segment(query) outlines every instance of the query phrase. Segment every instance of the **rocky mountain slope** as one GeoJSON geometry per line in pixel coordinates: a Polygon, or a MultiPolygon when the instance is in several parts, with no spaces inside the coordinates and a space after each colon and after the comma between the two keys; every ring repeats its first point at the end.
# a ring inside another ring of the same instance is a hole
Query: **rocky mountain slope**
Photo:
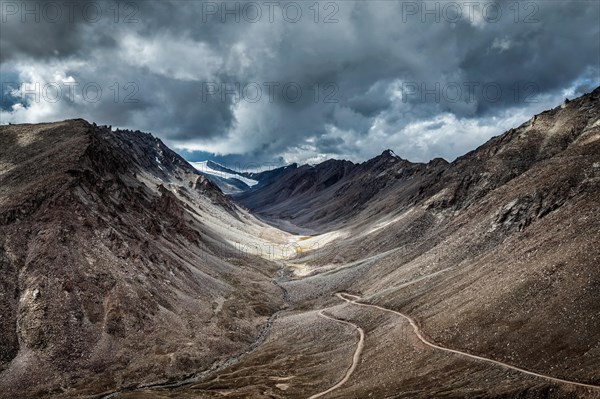
{"type": "Polygon", "coordinates": [[[269,317],[283,304],[281,290],[270,281],[277,265],[240,249],[240,243],[269,246],[286,236],[266,226],[230,202],[221,191],[157,139],[141,132],[115,131],[79,120],[47,124],[0,126],[0,398],[95,394],[126,385],[164,382],[201,371],[252,346],[269,317]]]}
{"type": "Polygon", "coordinates": [[[388,151],[362,164],[332,160],[319,165],[284,168],[235,198],[273,225],[306,235],[287,233],[255,219],[154,137],[138,132],[113,131],[78,120],[53,124],[4,126],[0,132],[0,289],[1,296],[0,397],[115,398],[125,399],[186,398],[428,398],[547,399],[600,398],[600,217],[600,87],[593,92],[541,114],[450,163],[438,159],[425,164],[409,163],[388,151]]]}
{"type": "Polygon", "coordinates": [[[339,160],[330,160],[314,166],[306,165],[288,170],[268,185],[260,186],[235,195],[234,199],[262,217],[281,227],[286,227],[281,221],[288,221],[287,228],[291,231],[310,229],[315,232],[322,232],[339,228],[358,215],[374,199],[384,191],[391,191],[400,186],[405,189],[406,183],[413,180],[421,182],[444,168],[448,163],[442,159],[436,159],[427,164],[415,164],[397,157],[391,150],[386,150],[381,155],[361,164],[355,164],[349,161],[339,160]]]}
{"type": "MultiPolygon", "coordinates": [[[[416,165],[410,177],[391,182],[391,187],[385,186],[336,232],[338,239],[295,261],[298,273],[307,276],[290,283],[290,294],[303,301],[318,299],[321,291],[355,293],[366,301],[408,314],[416,319],[427,337],[441,345],[513,364],[548,375],[600,385],[600,268],[600,217],[600,89],[536,116],[518,128],[509,131],[450,164],[416,165]]],[[[376,384],[366,383],[377,375],[366,372],[361,380],[368,386],[341,388],[334,397],[365,397],[376,392],[380,398],[414,386],[412,397],[435,397],[421,378],[409,377],[407,372],[396,369],[376,384]]],[[[572,390],[559,385],[552,388],[531,388],[528,396],[522,388],[512,391],[509,397],[598,397],[598,391],[572,390]]],[[[498,397],[512,385],[503,381],[497,388],[480,391],[475,397],[498,397]]],[[[452,397],[471,397],[466,393],[444,387],[444,391],[452,397]]],[[[434,373],[447,382],[437,368],[427,364],[421,371],[434,373]]],[[[331,198],[324,189],[320,194],[325,207],[336,208],[325,202],[331,198]]],[[[315,221],[300,216],[293,220],[312,226],[315,221]]],[[[319,240],[317,236],[304,241],[307,249],[319,240]]],[[[396,161],[384,172],[393,176],[396,161]]],[[[333,200],[336,206],[352,208],[343,202],[333,200]]],[[[336,184],[352,187],[352,180],[336,184]]],[[[303,209],[293,208],[301,216],[303,209]]],[[[311,204],[305,212],[312,214],[311,204]]]]}
{"type": "Polygon", "coordinates": [[[357,341],[351,328],[361,328],[364,338],[358,364],[348,380],[323,396],[329,398],[600,398],[600,251],[600,89],[536,116],[451,163],[439,159],[427,164],[410,164],[387,153],[360,165],[334,160],[314,167],[304,166],[266,187],[237,197],[244,204],[283,226],[280,217],[302,228],[312,228],[320,233],[296,241],[298,257],[286,263],[295,276],[284,284],[293,303],[301,309],[280,319],[274,330],[279,331],[257,351],[217,379],[188,389],[147,392],[148,399],[158,392],[166,397],[190,398],[199,393],[210,398],[227,391],[229,397],[308,398],[307,392],[325,392],[341,380],[357,341]],[[484,361],[426,346],[420,342],[411,325],[397,314],[410,316],[427,342],[488,360],[484,361]],[[343,292],[358,296],[362,304],[373,304],[380,308],[352,305],[333,294],[343,292]],[[349,325],[335,325],[319,316],[318,310],[349,325]],[[320,381],[334,370],[339,372],[327,385],[320,381]],[[331,367],[341,361],[344,367],[331,367]],[[493,362],[511,365],[512,369],[493,362]]]}
{"type": "Polygon", "coordinates": [[[518,129],[512,129],[501,136],[494,138],[478,149],[459,158],[451,164],[442,159],[435,159],[426,164],[414,163],[399,158],[390,150],[384,151],[381,155],[361,164],[338,160],[330,160],[314,166],[305,165],[291,169],[271,183],[234,195],[236,200],[263,217],[275,221],[288,220],[290,224],[300,228],[311,228],[318,232],[333,230],[345,225],[354,218],[361,220],[379,207],[385,213],[390,207],[392,201],[399,206],[410,206],[426,200],[431,207],[442,208],[463,209],[484,197],[488,192],[522,174],[538,163],[558,155],[577,139],[590,119],[594,117],[596,91],[587,96],[536,116],[518,129]],[[558,118],[560,126],[552,125],[552,120],[558,118]],[[534,132],[523,135],[525,130],[534,132]]]}

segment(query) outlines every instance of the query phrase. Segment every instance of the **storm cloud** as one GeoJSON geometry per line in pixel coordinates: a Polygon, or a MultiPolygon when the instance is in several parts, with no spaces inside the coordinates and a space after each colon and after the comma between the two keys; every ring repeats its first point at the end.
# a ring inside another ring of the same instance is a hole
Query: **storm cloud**
{"type": "Polygon", "coordinates": [[[418,162],[440,157],[451,160],[540,111],[556,106],[566,97],[578,96],[600,84],[600,6],[599,2],[535,1],[506,2],[390,1],[251,2],[219,1],[22,2],[0,1],[0,77],[2,81],[1,123],[37,122],[82,117],[98,123],[152,132],[193,160],[205,158],[239,162],[316,162],[331,157],[361,161],[391,147],[399,156],[418,162]]]}

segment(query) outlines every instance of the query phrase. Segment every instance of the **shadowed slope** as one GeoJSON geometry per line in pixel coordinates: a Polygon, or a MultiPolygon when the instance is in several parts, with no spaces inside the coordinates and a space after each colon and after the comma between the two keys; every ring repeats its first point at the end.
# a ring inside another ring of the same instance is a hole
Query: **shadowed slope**
{"type": "Polygon", "coordinates": [[[0,126],[0,277],[2,316],[0,327],[0,397],[22,397],[46,391],[60,394],[62,385],[72,393],[96,393],[116,388],[123,384],[148,383],[177,378],[207,368],[214,362],[245,349],[255,340],[263,323],[282,303],[280,290],[269,281],[277,266],[265,260],[239,252],[221,231],[235,227],[241,240],[253,240],[253,230],[273,231],[236,207],[214,186],[159,140],[140,132],[116,131],[94,126],[80,119],[51,124],[0,126]]]}

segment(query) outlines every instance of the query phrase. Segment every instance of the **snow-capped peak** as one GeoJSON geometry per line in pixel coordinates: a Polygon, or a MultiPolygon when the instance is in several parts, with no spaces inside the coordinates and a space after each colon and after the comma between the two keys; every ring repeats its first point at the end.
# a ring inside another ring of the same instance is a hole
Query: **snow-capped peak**
{"type": "Polygon", "coordinates": [[[235,173],[231,173],[234,171],[227,172],[225,167],[216,163],[212,161],[204,161],[200,162],[189,162],[193,167],[200,172],[205,174],[212,175],[225,179],[236,179],[242,182],[251,187],[259,183],[258,181],[245,177],[235,173]],[[217,167],[223,170],[217,170],[210,164],[213,164],[217,167]]]}
{"type": "Polygon", "coordinates": [[[386,156],[391,157],[398,159],[402,159],[394,153],[391,149],[386,149],[382,154],[382,156],[386,156]]]}

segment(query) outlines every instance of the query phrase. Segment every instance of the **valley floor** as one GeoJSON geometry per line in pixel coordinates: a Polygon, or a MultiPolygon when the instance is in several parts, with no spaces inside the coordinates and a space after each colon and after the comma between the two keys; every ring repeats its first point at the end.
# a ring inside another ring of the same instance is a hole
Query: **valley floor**
{"type": "MultiPolygon", "coordinates": [[[[416,319],[407,314],[372,303],[377,295],[370,295],[366,298],[332,288],[345,286],[343,276],[333,284],[327,281],[331,275],[345,274],[352,265],[340,265],[313,269],[305,264],[283,259],[276,261],[281,269],[273,283],[280,287],[287,304],[269,319],[262,333],[245,353],[214,365],[207,371],[178,382],[128,390],[101,396],[105,398],[139,399],[172,398],[345,398],[511,398],[600,398],[600,386],[537,372],[509,363],[451,348],[434,342],[416,319]]],[[[299,248],[298,253],[323,245],[345,235],[340,232],[313,237],[293,236],[290,241],[292,247],[299,248]]],[[[398,285],[397,289],[416,284],[446,273],[447,268],[398,285]]]]}

